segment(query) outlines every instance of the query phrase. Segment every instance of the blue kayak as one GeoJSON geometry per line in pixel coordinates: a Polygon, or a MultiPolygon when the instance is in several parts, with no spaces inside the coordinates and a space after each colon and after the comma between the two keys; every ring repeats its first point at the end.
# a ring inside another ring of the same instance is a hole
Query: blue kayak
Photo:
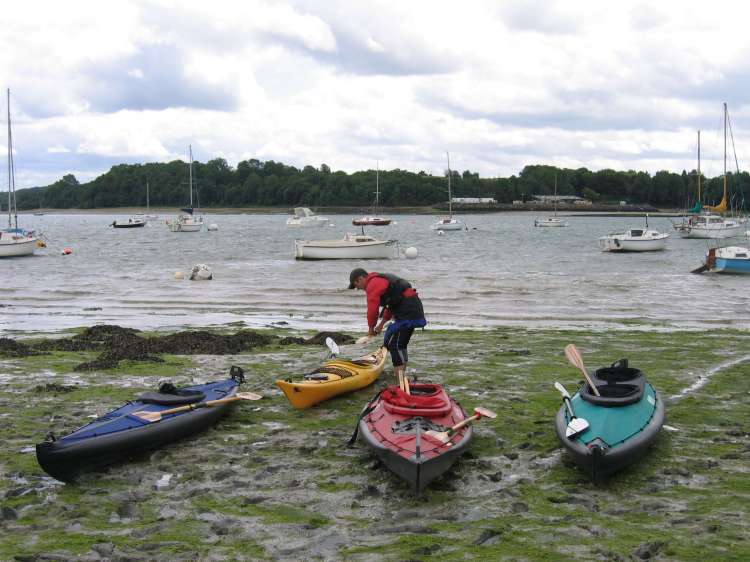
{"type": "Polygon", "coordinates": [[[591,379],[601,396],[596,396],[587,383],[570,399],[575,416],[588,422],[589,428],[571,438],[566,437],[566,429],[571,418],[566,406],[561,407],[556,418],[556,429],[558,437],[577,465],[595,480],[605,477],[634,462],[644,454],[656,438],[663,425],[665,417],[664,403],[658,392],[646,379],[642,371],[628,366],[627,360],[623,359],[606,368],[598,369],[591,379]]]}
{"type": "Polygon", "coordinates": [[[210,407],[203,407],[205,402],[234,396],[244,379],[242,369],[232,366],[231,378],[206,384],[177,388],[168,383],[161,386],[158,392],[148,392],[66,435],[59,438],[50,433],[46,440],[35,447],[38,463],[49,475],[64,482],[73,481],[83,472],[99,468],[131,458],[145,451],[151,450],[205,429],[212,425],[228,412],[231,403],[210,407]],[[138,412],[160,412],[182,406],[190,406],[195,409],[178,413],[165,415],[160,421],[150,422],[134,414],[138,412]]]}

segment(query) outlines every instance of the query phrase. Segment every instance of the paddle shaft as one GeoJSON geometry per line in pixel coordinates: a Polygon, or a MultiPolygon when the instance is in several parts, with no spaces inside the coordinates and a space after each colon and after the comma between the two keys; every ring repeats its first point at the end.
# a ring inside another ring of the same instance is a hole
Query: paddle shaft
{"type": "Polygon", "coordinates": [[[195,404],[191,404],[162,411],[154,412],[148,412],[151,413],[157,413],[161,416],[183,412],[206,407],[213,407],[236,401],[243,400],[244,398],[240,396],[234,396],[210,401],[202,402],[195,404]]]}

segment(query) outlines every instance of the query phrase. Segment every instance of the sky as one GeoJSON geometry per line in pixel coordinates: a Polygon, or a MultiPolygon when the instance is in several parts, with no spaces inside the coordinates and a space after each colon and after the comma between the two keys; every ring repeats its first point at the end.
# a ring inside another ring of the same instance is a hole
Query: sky
{"type": "MultiPolygon", "coordinates": [[[[504,1],[254,0],[250,1],[52,1],[8,3],[0,27],[0,76],[10,90],[17,189],[48,184],[70,173],[87,182],[117,164],[187,160],[188,144],[199,162],[222,157],[232,166],[245,159],[273,160],[300,167],[327,164],[332,170],[401,169],[442,175],[449,151],[453,170],[478,172],[482,177],[510,176],[535,163],[575,168],[679,172],[696,168],[697,130],[701,130],[702,172],[711,177],[722,174],[723,102],[727,101],[740,169],[746,169],[750,151],[750,4],[720,1],[621,2],[532,0],[504,1]]],[[[4,158],[0,186],[7,186],[4,158]]],[[[4,156],[8,146],[2,133],[0,147],[4,156]]]]}

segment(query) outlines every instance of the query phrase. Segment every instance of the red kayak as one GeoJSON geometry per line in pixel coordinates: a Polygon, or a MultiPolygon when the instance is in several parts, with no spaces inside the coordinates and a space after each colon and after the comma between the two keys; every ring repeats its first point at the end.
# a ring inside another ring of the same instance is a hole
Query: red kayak
{"type": "Polygon", "coordinates": [[[365,409],[359,423],[359,429],[365,441],[388,468],[407,482],[413,491],[418,494],[433,481],[449,469],[468,446],[473,436],[472,426],[467,425],[452,433],[445,443],[428,432],[444,432],[467,418],[467,414],[459,404],[447,394],[442,386],[435,384],[421,384],[415,383],[410,386],[411,395],[407,394],[397,386],[390,386],[380,393],[365,409]]]}

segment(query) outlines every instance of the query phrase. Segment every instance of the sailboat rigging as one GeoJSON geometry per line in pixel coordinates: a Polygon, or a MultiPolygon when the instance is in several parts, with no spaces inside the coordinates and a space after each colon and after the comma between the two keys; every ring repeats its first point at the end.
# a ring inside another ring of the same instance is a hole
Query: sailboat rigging
{"type": "Polygon", "coordinates": [[[467,228],[463,222],[453,218],[452,209],[451,174],[449,153],[446,151],[448,170],[448,203],[449,213],[448,217],[440,219],[431,225],[432,230],[445,231],[463,230],[467,228]]]}
{"type": "Polygon", "coordinates": [[[567,227],[569,223],[557,217],[557,174],[555,174],[554,179],[553,213],[553,217],[546,217],[542,219],[535,219],[534,224],[535,227],[567,227]]]}
{"type": "Polygon", "coordinates": [[[375,202],[370,215],[366,215],[352,220],[352,224],[356,226],[387,226],[392,222],[391,219],[385,218],[381,216],[381,211],[379,205],[379,162],[376,162],[376,183],[375,202]]]}
{"type": "Polygon", "coordinates": [[[204,221],[203,216],[194,216],[195,209],[193,207],[193,165],[192,146],[189,144],[189,207],[181,209],[182,213],[178,214],[175,219],[167,222],[169,227],[172,232],[197,232],[202,229],[204,221]]]}

